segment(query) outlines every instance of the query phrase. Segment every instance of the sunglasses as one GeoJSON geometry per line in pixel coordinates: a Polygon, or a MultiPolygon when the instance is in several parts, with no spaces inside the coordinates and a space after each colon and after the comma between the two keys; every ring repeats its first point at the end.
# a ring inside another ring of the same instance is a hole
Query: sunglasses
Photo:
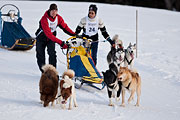
{"type": "Polygon", "coordinates": [[[95,12],[89,12],[89,14],[95,14],[95,12]]]}

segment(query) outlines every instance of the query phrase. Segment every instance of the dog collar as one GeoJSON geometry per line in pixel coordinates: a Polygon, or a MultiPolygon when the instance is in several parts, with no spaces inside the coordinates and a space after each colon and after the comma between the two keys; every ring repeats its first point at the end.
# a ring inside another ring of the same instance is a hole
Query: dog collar
{"type": "Polygon", "coordinates": [[[130,55],[132,59],[129,61],[126,56],[127,54],[127,50],[125,50],[125,55],[126,53],[125,58],[126,62],[127,60],[128,65],[130,65],[134,58],[134,57],[131,56],[133,55],[130,55]]]}

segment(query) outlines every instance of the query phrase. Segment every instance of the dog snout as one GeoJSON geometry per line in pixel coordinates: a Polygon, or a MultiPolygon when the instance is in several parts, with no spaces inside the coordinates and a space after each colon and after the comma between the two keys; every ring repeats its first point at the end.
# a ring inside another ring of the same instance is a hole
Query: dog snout
{"type": "Polygon", "coordinates": [[[68,102],[64,100],[60,103],[65,104],[68,102]]]}
{"type": "Polygon", "coordinates": [[[122,79],[122,77],[120,77],[119,76],[118,81],[121,81],[122,79]]]}

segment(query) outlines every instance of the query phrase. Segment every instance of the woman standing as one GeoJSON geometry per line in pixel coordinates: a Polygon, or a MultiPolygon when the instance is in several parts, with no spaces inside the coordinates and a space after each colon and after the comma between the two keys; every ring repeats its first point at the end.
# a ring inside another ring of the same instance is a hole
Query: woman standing
{"type": "Polygon", "coordinates": [[[87,38],[88,39],[92,39],[93,41],[93,43],[91,45],[91,55],[93,60],[96,66],[97,60],[98,43],[98,30],[100,29],[103,36],[107,41],[109,41],[112,46],[114,46],[114,41],[111,40],[109,35],[106,30],[106,28],[103,22],[100,18],[97,17],[97,9],[98,9],[96,5],[92,4],[89,7],[89,9],[88,16],[85,17],[81,19],[81,20],[76,29],[76,32],[74,33],[79,34],[83,28],[83,32],[82,36],[87,38]]]}

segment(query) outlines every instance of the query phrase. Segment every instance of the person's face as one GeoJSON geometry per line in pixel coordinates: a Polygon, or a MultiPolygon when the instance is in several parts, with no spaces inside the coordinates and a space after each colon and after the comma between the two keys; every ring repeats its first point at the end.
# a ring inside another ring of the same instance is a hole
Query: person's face
{"type": "Polygon", "coordinates": [[[95,17],[96,15],[94,11],[89,11],[89,18],[91,18],[91,19],[95,17]]]}
{"type": "Polygon", "coordinates": [[[51,10],[50,12],[50,16],[52,16],[54,18],[57,14],[58,10],[51,10]]]}

